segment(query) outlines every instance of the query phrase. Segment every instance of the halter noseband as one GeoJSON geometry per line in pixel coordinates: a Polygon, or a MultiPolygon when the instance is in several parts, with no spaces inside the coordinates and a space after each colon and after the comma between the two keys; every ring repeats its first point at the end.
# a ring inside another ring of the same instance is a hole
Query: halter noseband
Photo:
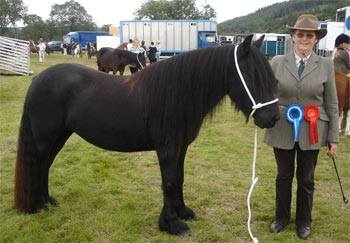
{"type": "Polygon", "coordinates": [[[137,59],[138,62],[141,67],[141,69],[144,69],[144,67],[141,63],[139,59],[139,55],[138,57],[139,53],[136,53],[137,59]]]}
{"type": "Polygon", "coordinates": [[[244,78],[239,67],[237,56],[238,45],[235,46],[234,55],[235,65],[240,78],[243,85],[253,105],[252,107],[252,111],[250,115],[252,117],[256,110],[263,107],[274,103],[278,101],[278,98],[275,99],[271,101],[263,103],[258,103],[257,105],[247,86],[244,78]]]}

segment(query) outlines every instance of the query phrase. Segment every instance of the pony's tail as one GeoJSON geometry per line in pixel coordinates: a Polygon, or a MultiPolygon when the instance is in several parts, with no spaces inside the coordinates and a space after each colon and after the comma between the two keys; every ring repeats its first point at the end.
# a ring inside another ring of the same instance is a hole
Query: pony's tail
{"type": "Polygon", "coordinates": [[[38,188],[40,175],[38,173],[39,170],[38,165],[38,158],[36,150],[34,137],[32,131],[29,117],[25,109],[24,109],[21,121],[20,129],[19,133],[17,155],[16,165],[15,184],[15,207],[19,212],[28,213],[33,213],[37,211],[38,188]]]}

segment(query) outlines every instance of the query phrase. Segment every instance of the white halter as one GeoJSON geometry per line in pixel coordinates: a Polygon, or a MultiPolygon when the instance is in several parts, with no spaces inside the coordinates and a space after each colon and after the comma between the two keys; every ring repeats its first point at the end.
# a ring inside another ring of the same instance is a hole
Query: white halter
{"type": "Polygon", "coordinates": [[[144,67],[141,63],[139,59],[139,55],[138,57],[139,53],[136,53],[137,59],[138,62],[141,67],[141,69],[144,69],[144,67]]]}
{"type": "MultiPolygon", "coordinates": [[[[248,215],[247,226],[249,234],[253,242],[254,243],[258,243],[258,239],[253,236],[250,225],[251,217],[250,198],[255,185],[258,181],[258,177],[255,177],[255,166],[256,162],[257,144],[257,126],[255,127],[254,146],[254,152],[252,170],[252,182],[247,198],[248,215]]],[[[271,101],[264,103],[258,103],[257,105],[249,90],[242,74],[239,67],[237,56],[238,45],[235,46],[234,55],[235,65],[240,78],[243,85],[253,105],[252,108],[253,109],[250,115],[251,116],[253,115],[256,110],[260,108],[274,103],[278,101],[278,98],[275,99],[271,101]]]]}
{"type": "Polygon", "coordinates": [[[249,90],[247,86],[244,78],[239,67],[237,56],[238,45],[235,46],[234,55],[235,65],[240,78],[243,85],[250,99],[253,104],[252,109],[253,109],[250,115],[251,116],[255,113],[256,109],[262,108],[263,107],[274,103],[278,101],[278,98],[275,99],[271,101],[264,103],[258,103],[257,105],[249,90]]]}

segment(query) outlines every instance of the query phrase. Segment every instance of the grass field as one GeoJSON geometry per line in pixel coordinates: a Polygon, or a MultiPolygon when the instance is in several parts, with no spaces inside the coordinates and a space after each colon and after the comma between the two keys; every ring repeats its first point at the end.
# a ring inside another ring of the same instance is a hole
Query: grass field
{"type": "MultiPolygon", "coordinates": [[[[247,212],[246,199],[251,181],[254,133],[254,126],[252,120],[246,125],[243,115],[234,111],[227,99],[212,119],[205,121],[198,138],[189,148],[185,164],[185,177],[184,194],[186,203],[196,212],[198,220],[188,223],[191,229],[192,237],[180,238],[158,231],[158,217],[162,207],[161,182],[157,159],[155,152],[121,153],[106,151],[93,146],[75,135],[68,140],[65,146],[56,158],[50,171],[50,194],[59,201],[60,205],[33,215],[18,214],[13,208],[15,159],[19,124],[25,95],[32,77],[0,75],[0,242],[190,242],[251,242],[247,229],[247,212]]],[[[328,243],[343,243],[350,242],[350,206],[343,203],[335,171],[331,159],[325,155],[325,149],[321,149],[316,172],[316,187],[314,203],[312,235],[307,242],[328,243]]],[[[271,234],[268,227],[274,217],[274,184],[276,168],[271,148],[262,142],[264,130],[259,130],[259,135],[256,173],[259,179],[251,198],[253,234],[262,242],[305,242],[297,238],[293,222],[280,234],[271,234]]],[[[350,146],[349,137],[341,136],[339,150],[336,161],[346,197],[350,197],[350,146]]],[[[77,59],[59,54],[47,55],[45,63],[39,63],[36,55],[32,54],[31,65],[35,75],[46,68],[56,63],[69,62],[81,63],[96,69],[96,59],[77,59]]],[[[292,208],[293,221],[295,212],[295,196],[292,208]]],[[[294,192],[297,187],[294,180],[294,192]]]]}

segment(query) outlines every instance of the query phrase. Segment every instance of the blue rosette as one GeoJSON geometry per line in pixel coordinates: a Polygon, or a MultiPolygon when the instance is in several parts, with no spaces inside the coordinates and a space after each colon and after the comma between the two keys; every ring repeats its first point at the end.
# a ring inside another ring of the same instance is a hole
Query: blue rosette
{"type": "Polygon", "coordinates": [[[292,104],[288,106],[286,112],[286,120],[291,123],[293,124],[294,138],[294,142],[298,142],[299,141],[300,129],[300,124],[301,122],[304,118],[304,111],[302,106],[298,104],[292,104]]]}

